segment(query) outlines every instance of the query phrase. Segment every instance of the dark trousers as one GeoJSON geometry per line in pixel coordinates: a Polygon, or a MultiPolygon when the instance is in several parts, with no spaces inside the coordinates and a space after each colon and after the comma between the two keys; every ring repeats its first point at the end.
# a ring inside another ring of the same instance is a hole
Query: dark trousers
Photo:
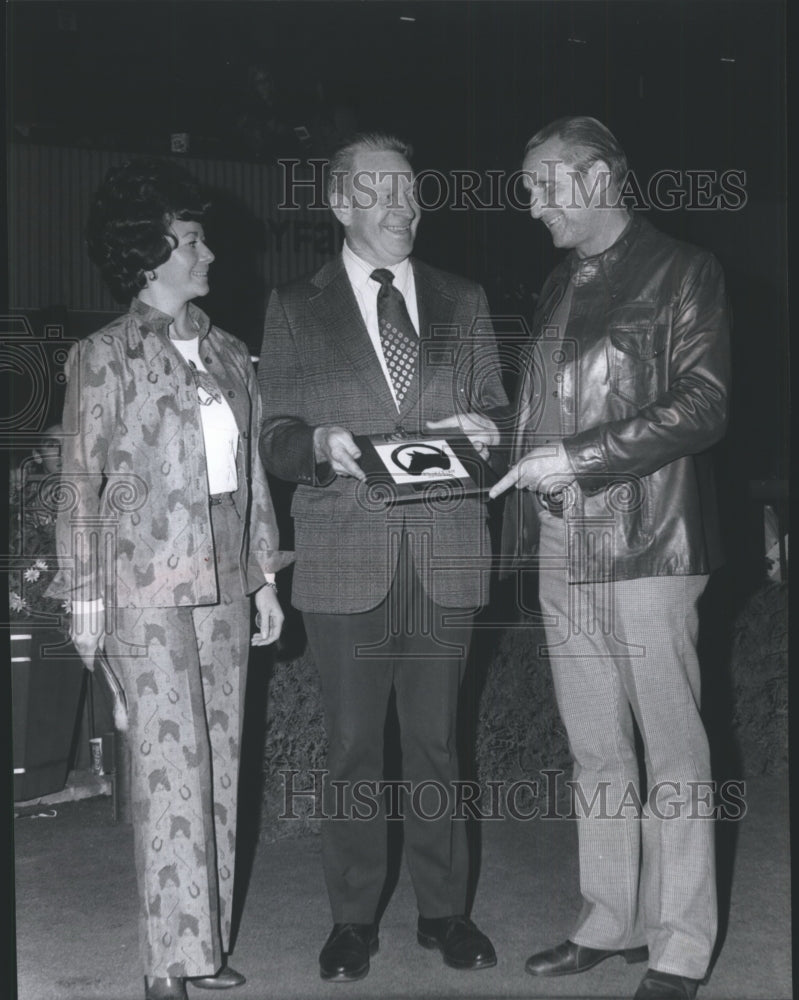
{"type": "Polygon", "coordinates": [[[471,611],[440,607],[429,599],[409,559],[403,559],[386,600],[368,612],[347,615],[303,613],[308,640],[319,670],[328,743],[328,754],[324,801],[326,817],[322,825],[322,859],[334,922],[373,922],[387,873],[387,838],[385,798],[371,789],[383,778],[384,727],[391,690],[395,690],[401,742],[403,782],[410,782],[410,790],[400,800],[404,822],[405,853],[421,916],[438,917],[464,913],[466,903],[468,859],[464,820],[453,819],[454,793],[452,784],[459,776],[456,739],[457,704],[472,628],[471,611]]]}

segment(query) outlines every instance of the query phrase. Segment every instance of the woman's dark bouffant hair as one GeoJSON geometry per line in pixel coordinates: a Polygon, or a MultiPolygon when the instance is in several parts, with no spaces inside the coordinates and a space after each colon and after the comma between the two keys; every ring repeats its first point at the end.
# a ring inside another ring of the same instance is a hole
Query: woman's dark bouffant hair
{"type": "Polygon", "coordinates": [[[170,230],[173,220],[201,220],[209,206],[194,178],[180,165],[171,161],[152,158],[142,158],[111,168],[94,197],[87,225],[87,246],[90,258],[99,268],[112,293],[120,302],[129,302],[146,284],[145,272],[155,269],[167,260],[177,244],[170,230]]]}

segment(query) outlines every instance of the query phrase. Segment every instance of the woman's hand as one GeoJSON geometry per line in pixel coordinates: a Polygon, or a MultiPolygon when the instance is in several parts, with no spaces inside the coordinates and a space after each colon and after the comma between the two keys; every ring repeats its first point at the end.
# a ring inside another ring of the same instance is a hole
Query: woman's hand
{"type": "Polygon", "coordinates": [[[277,591],[273,586],[263,585],[255,594],[255,602],[257,610],[256,621],[259,631],[252,636],[251,645],[256,646],[268,645],[276,641],[280,637],[284,619],[284,614],[278,599],[277,591]]]}
{"type": "Polygon", "coordinates": [[[94,662],[96,653],[102,649],[105,626],[105,611],[96,607],[86,607],[78,609],[73,608],[70,627],[70,638],[76,650],[89,671],[94,671],[94,662]]]}

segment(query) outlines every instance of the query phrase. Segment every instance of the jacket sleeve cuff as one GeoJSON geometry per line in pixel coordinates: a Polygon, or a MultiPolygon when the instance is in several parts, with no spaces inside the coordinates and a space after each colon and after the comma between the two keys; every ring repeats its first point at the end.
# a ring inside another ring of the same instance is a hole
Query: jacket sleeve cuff
{"type": "Polygon", "coordinates": [[[278,571],[294,562],[295,555],[292,551],[264,549],[258,549],[251,552],[247,573],[247,594],[252,593],[264,585],[267,579],[274,580],[274,576],[278,571]]]}
{"type": "Polygon", "coordinates": [[[72,570],[66,570],[59,568],[45,591],[46,597],[62,601],[69,601],[72,606],[80,604],[92,605],[103,604],[102,590],[96,578],[90,577],[75,583],[72,570]]]}
{"type": "Polygon", "coordinates": [[[312,486],[324,487],[330,485],[336,477],[336,474],[328,461],[318,461],[316,457],[315,438],[317,428],[311,428],[311,450],[313,474],[312,486]]]}
{"type": "Polygon", "coordinates": [[[325,462],[315,463],[314,470],[313,485],[323,487],[330,485],[336,477],[329,463],[325,462]]]}
{"type": "Polygon", "coordinates": [[[577,483],[584,494],[589,496],[598,493],[606,487],[612,478],[609,474],[606,460],[598,430],[593,429],[581,433],[563,441],[566,454],[572,466],[577,483]]]}
{"type": "Polygon", "coordinates": [[[73,614],[98,614],[105,611],[104,603],[102,599],[90,600],[75,600],[71,602],[71,610],[73,614]]]}

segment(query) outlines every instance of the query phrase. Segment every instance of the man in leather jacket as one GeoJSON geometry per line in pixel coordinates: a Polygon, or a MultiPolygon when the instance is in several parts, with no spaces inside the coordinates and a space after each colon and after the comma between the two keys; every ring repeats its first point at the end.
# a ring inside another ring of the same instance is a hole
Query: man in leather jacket
{"type": "Polygon", "coordinates": [[[512,486],[504,529],[504,551],[520,559],[538,553],[540,599],[557,700],[573,754],[582,910],[568,941],[530,957],[525,969],[535,976],[579,973],[614,955],[649,964],[635,998],[692,998],[707,971],[717,927],[709,750],[699,711],[699,671],[696,652],[698,600],[720,556],[708,448],[721,438],[726,424],[729,375],[728,323],[723,275],[713,255],[658,233],[647,221],[631,215],[618,197],[627,171],[626,157],[611,133],[595,119],[576,117],[558,120],[537,133],[526,146],[524,165],[532,216],[547,225],[555,245],[572,251],[549,275],[540,298],[520,389],[510,471],[490,492],[495,497],[512,486]],[[647,769],[645,793],[639,786],[632,717],[642,734],[647,769]]]}

